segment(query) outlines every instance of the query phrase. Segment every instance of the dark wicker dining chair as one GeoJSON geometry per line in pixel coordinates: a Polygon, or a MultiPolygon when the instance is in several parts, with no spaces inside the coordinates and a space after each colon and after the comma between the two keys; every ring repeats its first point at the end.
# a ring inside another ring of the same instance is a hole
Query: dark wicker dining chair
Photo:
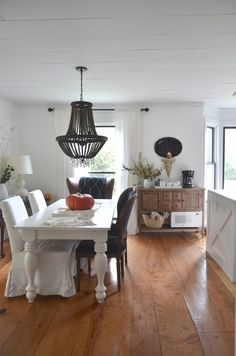
{"type": "MultiPolygon", "coordinates": [[[[106,253],[108,258],[116,258],[117,272],[117,277],[118,291],[121,287],[121,276],[124,277],[124,256],[126,252],[127,248],[127,227],[131,212],[136,198],[136,194],[133,194],[126,202],[122,208],[119,218],[117,222],[117,235],[113,235],[110,231],[108,234],[107,247],[106,253]]],[[[78,286],[78,290],[80,287],[80,260],[82,257],[91,258],[95,257],[94,244],[94,240],[83,240],[79,245],[76,251],[77,263],[77,270],[78,286]]]]}

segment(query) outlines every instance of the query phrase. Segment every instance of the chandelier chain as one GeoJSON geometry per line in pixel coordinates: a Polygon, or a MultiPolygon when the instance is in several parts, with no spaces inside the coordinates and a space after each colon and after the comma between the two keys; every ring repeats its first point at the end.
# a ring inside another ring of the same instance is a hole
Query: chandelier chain
{"type": "Polygon", "coordinates": [[[80,68],[81,82],[81,90],[80,97],[80,101],[83,101],[83,68],[80,68]]]}

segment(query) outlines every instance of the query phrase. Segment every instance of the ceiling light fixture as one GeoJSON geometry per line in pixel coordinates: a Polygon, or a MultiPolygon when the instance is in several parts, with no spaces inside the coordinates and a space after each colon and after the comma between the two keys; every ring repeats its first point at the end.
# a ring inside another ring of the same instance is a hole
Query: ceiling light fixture
{"type": "Polygon", "coordinates": [[[91,161],[97,154],[101,149],[107,140],[107,137],[103,136],[99,136],[96,131],[93,116],[92,108],[93,104],[92,103],[83,101],[83,71],[87,71],[87,67],[76,67],[76,71],[80,71],[81,79],[81,88],[80,101],[72,102],[71,105],[72,107],[70,120],[68,130],[66,134],[67,135],[55,137],[58,143],[64,153],[71,158],[72,164],[76,167],[81,166],[85,167],[90,165],[91,161]]]}

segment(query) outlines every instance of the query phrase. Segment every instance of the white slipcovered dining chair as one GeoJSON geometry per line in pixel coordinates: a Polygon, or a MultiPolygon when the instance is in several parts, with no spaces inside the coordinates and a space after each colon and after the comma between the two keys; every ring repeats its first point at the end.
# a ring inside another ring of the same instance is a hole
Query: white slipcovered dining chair
{"type": "MultiPolygon", "coordinates": [[[[76,265],[75,250],[78,244],[74,241],[64,240],[38,240],[38,269],[36,273],[35,280],[37,288],[37,293],[43,295],[60,295],[64,297],[70,297],[76,293],[75,283],[73,278],[76,274],[76,265]]],[[[24,259],[25,255],[23,238],[21,230],[14,230],[13,226],[29,217],[21,196],[14,196],[1,202],[1,207],[6,224],[9,237],[12,256],[12,262],[10,270],[8,274],[5,292],[5,297],[12,297],[26,294],[27,278],[24,266],[24,259]]]]}
{"type": "Polygon", "coordinates": [[[32,214],[34,214],[38,212],[42,209],[46,208],[47,206],[44,196],[41,190],[39,189],[32,191],[28,193],[28,197],[32,212],[32,214]]]}

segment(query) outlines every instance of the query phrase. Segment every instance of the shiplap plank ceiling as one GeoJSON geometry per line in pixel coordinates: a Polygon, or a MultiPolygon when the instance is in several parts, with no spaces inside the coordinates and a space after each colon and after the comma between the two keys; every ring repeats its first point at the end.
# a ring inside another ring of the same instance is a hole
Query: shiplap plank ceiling
{"type": "Polygon", "coordinates": [[[97,103],[139,103],[189,101],[211,104],[221,107],[236,107],[236,96],[231,96],[236,90],[236,0],[100,0],[39,0],[0,0],[0,96],[17,103],[48,104],[66,103],[79,99],[80,89],[80,78],[74,67],[80,65],[88,66],[88,70],[84,75],[84,99],[97,103]]]}

